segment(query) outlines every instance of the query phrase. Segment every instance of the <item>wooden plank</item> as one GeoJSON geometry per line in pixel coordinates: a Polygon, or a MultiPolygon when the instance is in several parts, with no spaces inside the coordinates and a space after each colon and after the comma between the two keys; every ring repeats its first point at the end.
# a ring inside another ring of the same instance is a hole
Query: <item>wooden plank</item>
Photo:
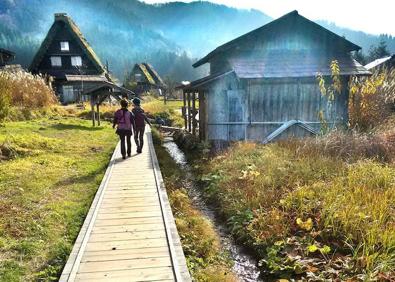
{"type": "Polygon", "coordinates": [[[121,200],[123,201],[113,202],[115,201],[103,201],[102,206],[103,208],[110,207],[128,206],[129,207],[140,207],[146,203],[148,205],[146,206],[157,205],[158,203],[158,199],[152,198],[125,198],[121,200]]]}
{"type": "Polygon", "coordinates": [[[132,218],[112,219],[104,219],[98,220],[95,222],[95,226],[101,226],[99,227],[118,225],[124,225],[145,224],[154,224],[163,225],[163,223],[162,218],[158,217],[151,217],[149,218],[132,218]]]}
{"type": "Polygon", "coordinates": [[[139,201],[135,199],[131,198],[133,199],[127,199],[124,201],[120,202],[107,202],[101,205],[101,206],[103,209],[110,208],[129,207],[137,207],[135,208],[142,207],[152,207],[157,206],[157,202],[156,199],[153,199],[149,201],[139,201]],[[130,201],[126,201],[127,200],[132,200],[130,201]]]}
{"type": "Polygon", "coordinates": [[[115,232],[134,232],[147,231],[164,230],[164,226],[163,225],[153,224],[132,224],[128,225],[119,225],[105,226],[99,227],[101,226],[96,226],[92,232],[92,234],[98,234],[115,232]]]}
{"type": "Polygon", "coordinates": [[[76,281],[109,281],[113,280],[118,281],[131,281],[129,282],[138,281],[157,281],[169,279],[174,281],[174,276],[171,267],[155,267],[157,268],[134,269],[125,270],[117,271],[106,271],[91,273],[81,273],[76,276],[76,281]]]}
{"type": "Polygon", "coordinates": [[[168,245],[166,239],[162,238],[156,238],[154,239],[143,239],[131,240],[108,242],[88,242],[88,243],[85,249],[87,252],[96,251],[115,250],[134,249],[138,248],[159,247],[164,247],[168,245]]]}
{"type": "Polygon", "coordinates": [[[169,251],[167,247],[153,247],[151,248],[142,248],[122,250],[99,251],[89,252],[85,252],[82,261],[99,261],[114,260],[127,258],[131,259],[138,258],[159,257],[165,255],[169,256],[169,251]]]}
{"type": "Polygon", "coordinates": [[[152,231],[148,232],[144,231],[138,232],[134,232],[130,231],[126,232],[111,233],[103,234],[91,234],[90,238],[90,242],[103,242],[116,241],[131,240],[150,239],[165,238],[166,236],[164,230],[160,230],[156,231],[152,231]]]}
{"type": "Polygon", "coordinates": [[[80,263],[79,273],[94,272],[110,271],[134,269],[161,267],[172,266],[171,262],[169,257],[162,257],[158,258],[152,258],[132,259],[109,261],[85,262],[80,263]]]}
{"type": "Polygon", "coordinates": [[[100,211],[97,217],[97,220],[106,219],[116,219],[135,218],[144,218],[157,217],[161,217],[161,211],[159,210],[160,211],[140,212],[134,212],[118,213],[114,213],[106,214],[108,213],[103,213],[100,211]]]}
{"type": "Polygon", "coordinates": [[[149,189],[143,190],[135,190],[131,189],[129,190],[122,190],[116,191],[118,190],[112,191],[106,191],[105,193],[105,197],[110,196],[144,196],[144,197],[148,196],[152,196],[158,194],[154,191],[156,190],[149,189]]]}
{"type": "Polygon", "coordinates": [[[122,205],[120,206],[106,207],[102,207],[101,211],[99,211],[103,214],[121,213],[120,212],[124,213],[129,212],[127,213],[140,212],[145,212],[156,211],[161,212],[160,207],[157,206],[159,205],[155,205],[135,206],[122,205]]]}

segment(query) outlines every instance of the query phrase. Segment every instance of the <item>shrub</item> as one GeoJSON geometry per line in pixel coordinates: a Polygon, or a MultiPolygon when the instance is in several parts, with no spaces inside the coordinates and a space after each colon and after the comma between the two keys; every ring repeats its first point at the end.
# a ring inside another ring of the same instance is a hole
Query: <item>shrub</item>
{"type": "Polygon", "coordinates": [[[350,82],[350,99],[349,103],[350,121],[351,127],[356,127],[363,130],[367,130],[372,128],[386,119],[393,113],[392,107],[393,108],[395,100],[395,69],[391,70],[383,69],[385,70],[376,70],[371,77],[353,77],[350,82]]]}

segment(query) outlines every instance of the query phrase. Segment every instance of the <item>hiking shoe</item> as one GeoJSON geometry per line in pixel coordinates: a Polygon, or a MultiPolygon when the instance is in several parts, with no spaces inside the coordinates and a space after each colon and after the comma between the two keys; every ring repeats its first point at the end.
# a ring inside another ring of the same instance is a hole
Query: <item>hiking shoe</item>
{"type": "Polygon", "coordinates": [[[121,157],[123,158],[121,159],[124,159],[125,161],[126,157],[125,155],[121,157]]]}

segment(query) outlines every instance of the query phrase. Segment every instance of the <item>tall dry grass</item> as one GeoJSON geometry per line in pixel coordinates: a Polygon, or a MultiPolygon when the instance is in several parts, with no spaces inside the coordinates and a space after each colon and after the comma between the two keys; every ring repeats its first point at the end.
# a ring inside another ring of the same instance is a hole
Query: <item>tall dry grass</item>
{"type": "Polygon", "coordinates": [[[31,74],[24,71],[10,72],[2,70],[0,73],[0,90],[1,94],[0,103],[0,119],[4,120],[10,116],[18,116],[18,112],[22,112],[21,116],[26,116],[26,113],[32,111],[40,109],[44,109],[57,103],[57,99],[52,89],[46,84],[44,79],[40,76],[31,74]]]}
{"type": "Polygon", "coordinates": [[[395,131],[390,122],[370,134],[334,132],[326,136],[302,140],[293,140],[267,145],[244,143],[237,143],[227,151],[210,161],[209,166],[205,169],[207,173],[202,179],[207,182],[206,194],[219,208],[233,234],[256,251],[261,260],[264,272],[281,277],[295,277],[302,275],[314,281],[332,280],[371,281],[392,281],[386,278],[395,276],[395,173],[395,131]]]}

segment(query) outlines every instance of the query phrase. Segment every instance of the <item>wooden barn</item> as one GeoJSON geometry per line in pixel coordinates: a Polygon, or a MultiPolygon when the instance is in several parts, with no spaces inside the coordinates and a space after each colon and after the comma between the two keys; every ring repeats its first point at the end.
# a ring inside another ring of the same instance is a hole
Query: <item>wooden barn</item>
{"type": "Polygon", "coordinates": [[[53,86],[55,91],[59,97],[61,102],[68,103],[84,100],[83,94],[89,93],[88,89],[96,89],[104,84],[107,88],[112,83],[113,89],[121,89],[113,83],[107,71],[77,26],[70,17],[63,13],[56,13],[55,20],[34,58],[29,68],[32,73],[39,74],[44,74],[53,77],[53,86]]]}
{"type": "Polygon", "coordinates": [[[185,123],[190,131],[197,132],[198,126],[200,138],[219,145],[230,141],[245,140],[268,142],[277,138],[309,136],[320,131],[323,117],[329,126],[344,126],[348,121],[348,80],[351,75],[369,75],[368,71],[351,57],[351,52],[362,48],[300,15],[296,10],[280,18],[235,39],[219,47],[192,65],[198,67],[206,63],[210,63],[210,75],[183,86],[185,123]],[[321,94],[317,80],[317,74],[321,73],[326,78],[332,74],[330,66],[333,60],[337,60],[343,88],[332,103],[321,94]],[[196,109],[195,99],[199,99],[199,113],[196,109]]]}
{"type": "Polygon", "coordinates": [[[371,71],[373,71],[379,69],[388,68],[386,69],[391,69],[395,68],[395,54],[391,55],[393,56],[388,56],[383,58],[377,59],[373,61],[366,65],[365,64],[365,68],[371,71]]]}
{"type": "Polygon", "coordinates": [[[0,49],[0,67],[2,67],[9,63],[11,61],[15,58],[15,53],[11,51],[1,48],[0,49]]]}
{"type": "Polygon", "coordinates": [[[136,85],[133,87],[134,92],[139,95],[145,92],[152,91],[157,91],[159,95],[167,89],[166,85],[160,76],[156,71],[150,64],[146,63],[138,63],[140,64],[135,64],[130,75],[130,82],[136,85]]]}

